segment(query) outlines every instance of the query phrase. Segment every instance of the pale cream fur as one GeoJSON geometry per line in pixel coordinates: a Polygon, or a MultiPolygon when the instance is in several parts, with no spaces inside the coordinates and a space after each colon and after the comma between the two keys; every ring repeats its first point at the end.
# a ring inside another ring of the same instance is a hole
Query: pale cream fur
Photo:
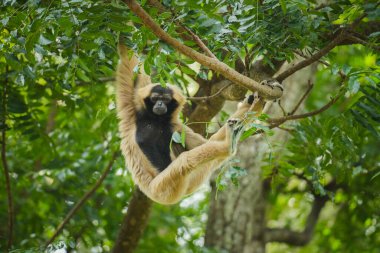
{"type": "MultiPolygon", "coordinates": [[[[231,144],[229,126],[224,126],[208,140],[204,138],[187,127],[182,125],[179,120],[178,116],[185,102],[185,99],[178,88],[174,86],[168,86],[174,91],[173,96],[180,105],[172,116],[173,130],[181,132],[183,127],[185,127],[185,145],[187,150],[174,159],[168,167],[160,173],[149,161],[137,144],[135,139],[136,129],[136,111],[144,109],[143,99],[149,95],[152,88],[155,84],[151,84],[150,77],[142,73],[137,73],[137,86],[142,88],[135,88],[133,70],[138,63],[136,56],[131,54],[126,47],[120,46],[119,49],[121,58],[117,70],[117,94],[116,94],[119,123],[119,128],[121,139],[121,149],[126,161],[127,167],[131,173],[134,181],[147,196],[158,203],[167,204],[173,204],[181,200],[184,196],[193,192],[198,189],[201,184],[208,180],[210,176],[230,155],[230,146],[231,144]]],[[[241,119],[249,109],[260,113],[264,103],[259,99],[252,105],[247,103],[243,103],[232,117],[241,119]]]]}

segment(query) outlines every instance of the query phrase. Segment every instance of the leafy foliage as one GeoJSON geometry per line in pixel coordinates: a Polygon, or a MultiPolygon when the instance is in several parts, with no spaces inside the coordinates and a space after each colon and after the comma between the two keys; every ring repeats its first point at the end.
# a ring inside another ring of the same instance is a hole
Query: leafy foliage
{"type": "MultiPolygon", "coordinates": [[[[112,82],[118,57],[116,45],[121,36],[128,45],[141,55],[143,63],[140,67],[153,76],[155,82],[176,84],[189,93],[189,82],[196,79],[208,80],[218,77],[202,66],[198,72],[191,60],[179,54],[172,48],[158,39],[119,1],[64,0],[57,1],[22,0],[3,0],[0,12],[0,79],[0,130],[6,133],[6,156],[10,170],[11,184],[14,201],[15,227],[14,252],[39,252],[68,212],[99,177],[119,145],[112,82]]],[[[308,101],[307,108],[311,110],[321,107],[324,94],[335,92],[341,71],[347,78],[343,88],[347,90],[345,101],[316,118],[302,121],[296,128],[285,155],[277,161],[279,171],[274,177],[280,188],[289,180],[302,190],[293,196],[290,192],[274,190],[268,201],[276,205],[268,215],[270,217],[293,211],[286,203],[291,198],[295,198],[302,218],[309,205],[302,197],[310,198],[312,192],[330,196],[339,208],[334,223],[324,218],[316,230],[316,240],[303,251],[344,252],[370,251],[380,247],[378,215],[380,170],[379,165],[379,71],[377,54],[361,46],[345,46],[333,51],[324,59],[332,65],[318,69],[315,90],[308,101]],[[294,177],[294,173],[300,173],[312,182],[311,187],[303,187],[304,183],[294,177]],[[333,180],[343,186],[336,192],[324,187],[333,180]]],[[[354,22],[362,13],[368,13],[365,22],[379,20],[377,4],[358,1],[335,1],[329,6],[318,6],[314,0],[278,1],[274,0],[256,1],[176,1],[166,0],[162,2],[168,11],[159,15],[156,8],[145,8],[169,34],[198,50],[194,41],[183,39],[176,29],[179,22],[194,31],[222,61],[234,67],[237,61],[248,63],[261,58],[268,64],[294,58],[294,52],[312,52],[324,46],[335,31],[354,22]]],[[[109,175],[98,190],[70,221],[56,241],[55,247],[62,241],[68,249],[78,251],[109,252],[115,240],[122,217],[126,212],[133,185],[122,158],[118,156],[109,175]]],[[[141,242],[139,252],[207,252],[203,245],[208,197],[200,194],[172,207],[155,206],[150,223],[141,242]]],[[[232,166],[228,176],[236,184],[245,171],[237,166],[232,166]]],[[[0,226],[0,251],[5,250],[6,226],[0,226]]],[[[0,224],[7,224],[7,205],[0,205],[0,224]]],[[[374,32],[368,36],[369,46],[377,45],[379,32],[374,32]]],[[[301,220],[282,218],[283,223],[302,226],[301,220]]],[[[262,124],[250,126],[250,131],[267,130],[262,124]]],[[[6,203],[6,193],[1,188],[0,202],[6,203]]],[[[174,136],[177,143],[183,143],[183,133],[174,136]]],[[[291,188],[290,182],[285,188],[291,188]]]]}
{"type": "MultiPolygon", "coordinates": [[[[305,119],[294,125],[291,141],[287,144],[287,154],[277,155],[276,170],[272,170],[273,166],[267,168],[267,174],[273,177],[275,188],[284,190],[273,195],[272,203],[283,203],[290,200],[301,206],[296,209],[300,216],[306,219],[303,213],[308,212],[302,200],[304,197],[310,201],[316,196],[328,196],[332,201],[333,205],[326,208],[326,217],[322,217],[320,224],[316,229],[316,237],[311,245],[305,248],[299,252],[317,252],[321,251],[340,252],[354,252],[358,251],[373,252],[378,247],[379,239],[376,235],[378,214],[377,213],[380,179],[376,176],[380,169],[378,162],[380,158],[377,151],[380,147],[380,127],[378,119],[379,109],[376,105],[379,101],[379,70],[377,66],[377,57],[363,48],[342,48],[334,53],[335,65],[325,69],[318,73],[316,84],[317,91],[326,93],[326,86],[317,86],[328,83],[331,87],[342,81],[331,77],[340,71],[348,76],[343,87],[347,90],[345,100],[332,108],[327,112],[311,119],[305,119]],[[338,218],[333,222],[328,222],[332,215],[338,218]],[[356,62],[348,67],[347,59],[356,62]],[[359,87],[354,89],[353,82],[359,87]],[[340,60],[346,64],[340,66],[340,60]],[[375,60],[368,61],[369,57],[375,60]]],[[[312,109],[318,108],[313,103],[322,103],[312,95],[308,107],[312,109]]],[[[271,215],[288,215],[276,208],[271,215]]],[[[297,225],[303,228],[303,224],[293,224],[289,219],[289,225],[297,230],[297,225]]],[[[281,247],[282,252],[287,251],[281,247]]]]}

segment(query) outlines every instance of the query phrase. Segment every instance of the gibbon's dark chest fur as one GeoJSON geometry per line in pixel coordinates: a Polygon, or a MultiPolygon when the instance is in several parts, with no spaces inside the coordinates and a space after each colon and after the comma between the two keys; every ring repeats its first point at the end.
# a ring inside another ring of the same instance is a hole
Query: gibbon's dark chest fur
{"type": "Polygon", "coordinates": [[[148,159],[152,164],[155,167],[160,171],[162,171],[171,163],[170,150],[170,144],[172,137],[173,132],[172,127],[170,122],[170,118],[162,117],[155,116],[148,112],[145,111],[137,113],[137,120],[136,124],[137,128],[136,135],[136,141],[139,146],[148,159]]]}

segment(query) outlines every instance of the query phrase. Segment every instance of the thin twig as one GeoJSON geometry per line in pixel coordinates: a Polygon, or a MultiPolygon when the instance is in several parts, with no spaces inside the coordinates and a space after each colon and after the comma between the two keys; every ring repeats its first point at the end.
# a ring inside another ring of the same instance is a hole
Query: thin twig
{"type": "MultiPolygon", "coordinates": [[[[293,52],[300,56],[304,58],[305,59],[309,58],[310,57],[306,55],[302,52],[296,51],[293,52]]],[[[331,66],[328,62],[321,60],[319,60],[317,61],[328,67],[331,66]]]]}
{"type": "Polygon", "coordinates": [[[302,103],[306,98],[309,94],[313,87],[313,82],[312,84],[310,80],[308,81],[308,85],[307,89],[302,97],[298,102],[294,108],[290,113],[290,115],[293,115],[298,109],[302,103]]]}
{"type": "Polygon", "coordinates": [[[64,227],[70,220],[74,215],[83,205],[93,194],[100,186],[104,180],[111,170],[114,162],[119,153],[120,152],[116,151],[113,154],[111,159],[106,168],[103,172],[101,176],[92,187],[89,191],[85,193],[82,197],[69,212],[64,219],[59,225],[56,229],[53,235],[48,241],[45,245],[45,248],[54,241],[57,236],[61,233],[64,227]]]}
{"type": "Polygon", "coordinates": [[[13,219],[14,214],[13,210],[13,198],[11,188],[11,184],[9,168],[7,160],[6,151],[7,147],[6,146],[6,127],[7,105],[8,73],[9,71],[8,66],[6,66],[5,75],[5,81],[3,87],[3,101],[2,108],[3,112],[2,123],[2,141],[1,156],[4,173],[6,189],[8,205],[8,232],[7,249],[10,250],[12,246],[13,242],[13,225],[14,217],[13,219]]]}
{"type": "Polygon", "coordinates": [[[287,132],[292,133],[294,130],[295,129],[283,127],[282,126],[278,126],[279,129],[282,130],[286,131],[287,132]]]}
{"type": "Polygon", "coordinates": [[[217,96],[221,93],[227,88],[233,84],[231,83],[228,84],[222,87],[219,91],[214,94],[209,96],[199,97],[187,97],[187,99],[191,101],[195,101],[208,100],[213,98],[217,96]]]}
{"type": "Polygon", "coordinates": [[[373,45],[372,45],[366,41],[353,35],[354,34],[350,34],[347,36],[347,40],[348,39],[356,43],[361,44],[368,47],[373,49],[377,51],[380,51],[380,47],[373,45]]]}
{"type": "Polygon", "coordinates": [[[98,81],[77,81],[74,83],[78,86],[86,85],[96,83],[101,83],[112,82],[116,80],[116,78],[111,76],[112,77],[100,77],[96,80],[98,81]]]}
{"type": "Polygon", "coordinates": [[[281,83],[282,81],[299,70],[303,68],[308,66],[314,62],[319,60],[322,57],[328,53],[334,48],[342,41],[346,38],[346,32],[342,31],[329,43],[323,48],[319,51],[311,56],[307,59],[298,63],[292,67],[286,70],[277,76],[275,79],[281,83]]]}
{"type": "Polygon", "coordinates": [[[283,114],[283,116],[286,116],[287,115],[285,110],[281,103],[281,100],[278,100],[278,104],[283,114]]]}
{"type": "Polygon", "coordinates": [[[197,35],[188,28],[181,24],[181,27],[185,30],[191,35],[193,39],[200,48],[210,57],[217,59],[217,58],[211,51],[197,35]]]}

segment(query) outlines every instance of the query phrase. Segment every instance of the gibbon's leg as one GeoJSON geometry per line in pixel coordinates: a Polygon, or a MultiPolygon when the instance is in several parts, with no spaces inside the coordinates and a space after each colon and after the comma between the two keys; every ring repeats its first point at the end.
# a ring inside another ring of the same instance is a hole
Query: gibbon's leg
{"type": "MultiPolygon", "coordinates": [[[[246,112],[253,111],[259,113],[263,110],[264,103],[258,96],[254,97],[255,96],[251,95],[239,106],[237,111],[231,116],[231,119],[235,118],[240,119],[244,117],[246,112]]],[[[190,150],[194,148],[207,142],[208,140],[203,137],[203,136],[199,134],[194,132],[191,128],[185,126],[185,132],[186,140],[185,145],[188,150],[190,150]]],[[[221,128],[214,134],[213,134],[210,140],[221,141],[225,139],[226,125],[221,128]]]]}
{"type": "Polygon", "coordinates": [[[117,68],[116,77],[117,88],[116,97],[118,112],[118,117],[120,118],[119,125],[119,129],[122,138],[128,136],[129,131],[133,128],[135,120],[136,110],[134,101],[135,93],[135,86],[138,85],[140,86],[150,82],[150,77],[143,73],[136,74],[138,78],[134,79],[135,76],[134,69],[139,63],[137,57],[130,51],[126,46],[119,44],[119,50],[120,60],[117,68]],[[131,52],[132,54],[128,53],[131,52]]]}
{"type": "Polygon", "coordinates": [[[186,139],[185,142],[185,148],[188,150],[194,149],[194,148],[206,143],[208,140],[201,135],[197,133],[194,132],[190,127],[186,126],[184,126],[185,130],[185,135],[186,139]]]}
{"type": "MultiPolygon", "coordinates": [[[[247,112],[255,112],[255,116],[261,113],[264,107],[265,103],[266,102],[255,93],[254,95],[251,95],[246,98],[238,107],[237,111],[229,118],[232,119],[243,119],[243,118],[247,112]]],[[[225,124],[223,127],[219,129],[216,133],[211,136],[210,140],[223,140],[225,137],[226,130],[227,126],[225,124]]]]}
{"type": "MultiPolygon", "coordinates": [[[[231,135],[228,130],[225,141],[208,141],[204,144],[197,147],[189,151],[184,152],[177,157],[168,167],[154,178],[149,184],[149,188],[153,199],[154,199],[161,203],[174,203],[180,200],[183,196],[187,194],[188,185],[194,185],[194,182],[190,182],[191,178],[195,178],[190,174],[197,172],[202,173],[203,165],[219,160],[221,161],[228,157],[230,152],[230,140],[227,138],[231,135]]],[[[204,182],[199,182],[200,184],[204,182]]]]}
{"type": "MultiPolygon", "coordinates": [[[[262,110],[265,104],[265,102],[257,97],[250,96],[240,105],[238,109],[231,117],[227,124],[226,124],[217,132],[209,139],[214,141],[224,139],[230,143],[230,152],[234,153],[236,151],[236,147],[238,139],[236,136],[234,140],[229,139],[232,137],[226,137],[226,132],[236,134],[234,132],[234,127],[239,128],[240,121],[235,122],[237,119],[241,119],[245,116],[246,112],[251,111],[256,112],[258,115],[262,110]]],[[[211,175],[214,171],[218,169],[225,159],[215,159],[215,161],[199,170],[194,170],[189,176],[188,189],[186,194],[189,194],[193,192],[198,189],[200,185],[204,183],[211,175]]],[[[240,130],[235,130],[236,131],[240,130]]]]}

